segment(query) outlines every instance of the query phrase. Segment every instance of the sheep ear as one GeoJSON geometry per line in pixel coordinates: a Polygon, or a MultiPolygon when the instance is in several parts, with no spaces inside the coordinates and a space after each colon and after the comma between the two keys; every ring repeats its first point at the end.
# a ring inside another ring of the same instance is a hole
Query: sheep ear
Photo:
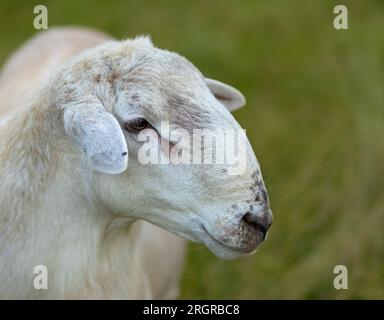
{"type": "Polygon", "coordinates": [[[219,102],[223,104],[229,111],[233,111],[240,108],[246,104],[246,99],[240,91],[235,88],[231,86],[216,80],[206,78],[205,80],[208,87],[219,102]]]}
{"type": "Polygon", "coordinates": [[[126,170],[128,162],[128,155],[127,146],[124,135],[118,122],[114,116],[105,111],[104,107],[100,103],[92,104],[86,103],[84,104],[78,104],[64,108],[64,124],[65,130],[69,136],[73,138],[76,144],[80,146],[84,152],[90,164],[96,171],[111,174],[119,174],[126,170]]]}

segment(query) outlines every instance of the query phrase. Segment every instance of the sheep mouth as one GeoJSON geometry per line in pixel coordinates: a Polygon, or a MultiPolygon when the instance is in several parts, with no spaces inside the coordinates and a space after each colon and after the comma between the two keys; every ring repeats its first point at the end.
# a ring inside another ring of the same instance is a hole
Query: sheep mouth
{"type": "Polygon", "coordinates": [[[238,253],[241,255],[248,255],[254,253],[258,246],[258,245],[259,244],[245,247],[237,247],[229,245],[219,240],[210,233],[205,227],[205,226],[201,225],[201,228],[205,236],[203,240],[203,241],[210,249],[211,245],[210,246],[208,242],[210,241],[213,245],[211,246],[216,247],[221,247],[229,251],[233,252],[238,253]]]}

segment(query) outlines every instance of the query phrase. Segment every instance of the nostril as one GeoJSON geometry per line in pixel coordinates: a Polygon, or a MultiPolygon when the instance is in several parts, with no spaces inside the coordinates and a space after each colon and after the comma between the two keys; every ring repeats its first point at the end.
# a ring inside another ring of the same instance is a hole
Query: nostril
{"type": "Polygon", "coordinates": [[[265,237],[269,227],[270,227],[270,223],[267,222],[268,218],[260,217],[256,215],[249,212],[247,212],[243,217],[242,219],[248,227],[255,231],[254,232],[258,231],[262,232],[264,237],[265,237]]]}

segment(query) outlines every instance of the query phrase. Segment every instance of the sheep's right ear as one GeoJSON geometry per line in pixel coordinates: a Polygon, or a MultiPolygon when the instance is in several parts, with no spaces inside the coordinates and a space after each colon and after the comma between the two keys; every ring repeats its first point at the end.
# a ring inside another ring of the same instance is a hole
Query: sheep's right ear
{"type": "Polygon", "coordinates": [[[69,106],[64,109],[64,126],[66,131],[82,149],[91,165],[96,171],[111,174],[119,174],[126,170],[128,162],[128,153],[127,146],[123,132],[118,122],[114,116],[106,111],[102,105],[98,103],[83,103],[69,106]]]}
{"type": "Polygon", "coordinates": [[[242,107],[246,104],[246,99],[240,91],[233,87],[220,81],[208,78],[205,78],[205,81],[208,87],[217,100],[225,106],[231,112],[238,109],[242,107]]]}

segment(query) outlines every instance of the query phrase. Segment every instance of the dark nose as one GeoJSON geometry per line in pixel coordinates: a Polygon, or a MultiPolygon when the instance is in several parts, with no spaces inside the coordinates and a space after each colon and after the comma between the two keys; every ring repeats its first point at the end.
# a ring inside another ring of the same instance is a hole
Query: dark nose
{"type": "Polygon", "coordinates": [[[251,212],[247,212],[243,217],[242,220],[247,228],[252,232],[255,233],[261,233],[264,241],[266,234],[272,223],[272,216],[269,210],[261,215],[259,215],[251,212]]]}

